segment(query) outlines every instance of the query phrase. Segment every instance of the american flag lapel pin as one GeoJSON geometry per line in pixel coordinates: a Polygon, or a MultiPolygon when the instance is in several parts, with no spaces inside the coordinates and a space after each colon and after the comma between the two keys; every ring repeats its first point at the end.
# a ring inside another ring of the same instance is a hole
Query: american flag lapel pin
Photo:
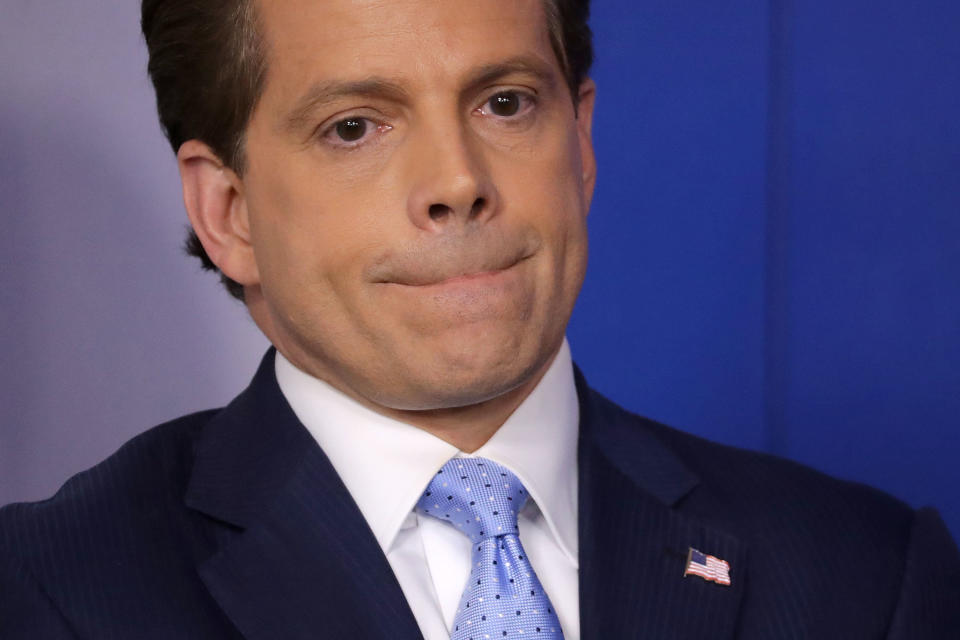
{"type": "Polygon", "coordinates": [[[703,553],[691,547],[690,546],[688,553],[684,577],[691,575],[697,576],[707,581],[714,582],[721,585],[728,586],[731,584],[729,575],[730,567],[729,563],[724,560],[703,553]]]}

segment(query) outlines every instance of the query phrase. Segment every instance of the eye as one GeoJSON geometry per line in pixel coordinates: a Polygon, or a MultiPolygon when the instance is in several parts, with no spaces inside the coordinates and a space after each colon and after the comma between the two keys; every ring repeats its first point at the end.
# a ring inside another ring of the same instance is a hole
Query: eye
{"type": "Polygon", "coordinates": [[[337,136],[342,140],[346,142],[355,142],[363,138],[368,128],[367,120],[360,118],[352,118],[338,121],[334,128],[337,136]]]}
{"type": "Polygon", "coordinates": [[[387,132],[393,127],[379,123],[369,118],[357,116],[351,116],[339,120],[331,124],[323,132],[322,137],[330,146],[348,149],[353,148],[371,141],[375,134],[387,132]]]}
{"type": "Polygon", "coordinates": [[[504,92],[495,95],[489,99],[488,103],[491,113],[500,116],[507,117],[515,115],[520,110],[520,98],[516,93],[508,92],[504,92]]]}
{"type": "Polygon", "coordinates": [[[514,119],[522,116],[534,106],[535,98],[531,95],[518,91],[500,91],[491,96],[477,111],[481,115],[490,115],[500,118],[509,118],[514,119]]]}

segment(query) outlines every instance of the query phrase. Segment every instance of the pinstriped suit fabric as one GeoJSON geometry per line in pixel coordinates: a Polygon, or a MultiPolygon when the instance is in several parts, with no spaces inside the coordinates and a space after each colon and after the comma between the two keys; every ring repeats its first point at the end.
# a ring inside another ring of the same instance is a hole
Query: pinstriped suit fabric
{"type": "MultiPolygon", "coordinates": [[[[105,462],[71,480],[54,498],[41,503],[13,505],[0,509],[0,640],[309,639],[415,640],[421,636],[401,590],[365,521],[325,456],[287,406],[274,380],[271,350],[249,388],[224,410],[187,416],[138,436],[105,462]]],[[[598,639],[876,640],[956,640],[960,626],[960,556],[936,512],[912,509],[871,489],[834,480],[791,463],[706,442],[629,414],[596,394],[578,377],[582,434],[578,453],[581,638],[598,639]],[[686,553],[690,546],[731,563],[730,587],[683,576],[686,553]]]]}
{"type": "Polygon", "coordinates": [[[634,602],[626,622],[603,622],[587,608],[580,614],[601,630],[600,637],[617,637],[636,625],[644,626],[643,637],[670,638],[716,637],[797,639],[908,638],[956,638],[960,627],[960,555],[938,516],[931,510],[914,511],[874,489],[833,479],[791,462],[714,444],[645,420],[643,427],[654,438],[627,448],[621,444],[636,433],[637,420],[593,392],[582,411],[584,429],[604,427],[591,438],[614,464],[594,466],[596,458],[581,451],[581,477],[581,539],[615,528],[629,535],[605,537],[597,545],[612,552],[598,555],[594,564],[581,557],[581,580],[588,580],[587,573],[612,574],[648,570],[622,598],[634,602]],[[694,578],[680,578],[689,546],[730,561],[732,586],[728,588],[694,578]],[[633,509],[616,511],[596,507],[599,488],[624,481],[632,476],[632,486],[659,487],[659,501],[640,491],[631,502],[633,509]],[[698,472],[695,487],[663,461],[671,458],[698,472]],[[894,624],[895,614],[912,621],[894,624]]]}

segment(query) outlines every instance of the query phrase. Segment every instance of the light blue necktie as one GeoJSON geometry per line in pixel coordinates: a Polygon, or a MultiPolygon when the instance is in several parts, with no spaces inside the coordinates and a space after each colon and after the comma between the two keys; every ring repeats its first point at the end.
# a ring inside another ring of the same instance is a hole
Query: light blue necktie
{"type": "Polygon", "coordinates": [[[527,492],[515,475],[503,466],[484,458],[453,458],[437,472],[417,504],[416,511],[448,522],[472,540],[472,570],[455,616],[451,640],[493,640],[506,637],[514,638],[562,640],[563,634],[556,614],[526,555],[518,537],[517,514],[526,502],[527,492]]]}

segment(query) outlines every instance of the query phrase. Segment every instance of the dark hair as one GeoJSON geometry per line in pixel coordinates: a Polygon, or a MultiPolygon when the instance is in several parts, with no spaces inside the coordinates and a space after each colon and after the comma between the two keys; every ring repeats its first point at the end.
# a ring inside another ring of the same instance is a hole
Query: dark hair
{"type": "MultiPolygon", "coordinates": [[[[265,52],[257,22],[255,0],[142,0],[141,24],[149,55],[148,70],[156,92],[160,123],[175,153],[186,140],[197,139],[208,145],[226,165],[239,174],[244,171],[244,135],[250,117],[262,91],[266,70],[265,52]]],[[[591,30],[588,25],[589,0],[544,0],[551,44],[565,74],[575,105],[580,84],[587,76],[593,59],[591,30]]],[[[222,282],[232,296],[243,301],[243,286],[223,274],[209,258],[195,233],[190,229],[185,245],[185,252],[200,259],[204,269],[218,272],[222,282]]]]}

